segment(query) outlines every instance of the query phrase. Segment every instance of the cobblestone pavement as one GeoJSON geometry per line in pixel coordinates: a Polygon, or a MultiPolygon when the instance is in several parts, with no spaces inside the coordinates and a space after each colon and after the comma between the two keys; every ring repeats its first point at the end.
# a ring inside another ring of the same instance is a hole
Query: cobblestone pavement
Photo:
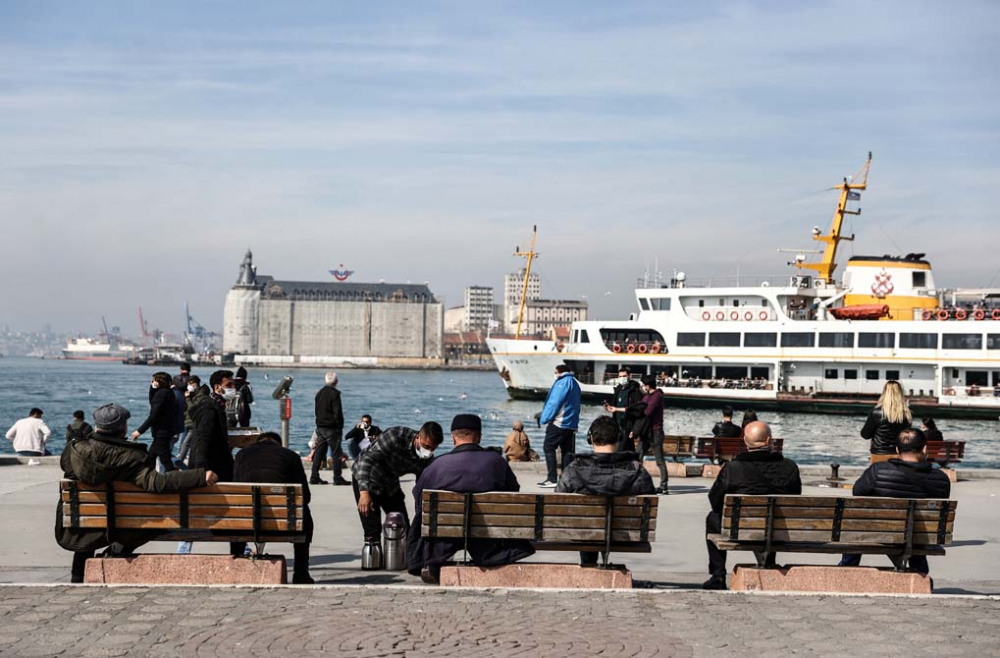
{"type": "Polygon", "coordinates": [[[1000,656],[1000,600],[938,597],[912,598],[741,595],[693,591],[673,593],[641,592],[489,591],[400,588],[162,588],[21,587],[0,587],[0,656],[105,656],[192,657],[233,656],[444,657],[573,657],[754,656],[934,657],[963,655],[1000,656]]]}

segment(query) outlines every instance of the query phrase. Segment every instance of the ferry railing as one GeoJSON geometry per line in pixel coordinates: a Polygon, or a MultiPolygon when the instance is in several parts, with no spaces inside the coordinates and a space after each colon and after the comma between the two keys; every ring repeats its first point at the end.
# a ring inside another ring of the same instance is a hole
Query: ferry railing
{"type": "Polygon", "coordinates": [[[636,289],[706,288],[711,287],[736,288],[770,286],[777,287],[800,286],[800,279],[794,275],[771,275],[767,276],[755,275],[727,275],[727,276],[687,278],[683,280],[674,279],[667,281],[658,280],[636,279],[636,289]]]}
{"type": "Polygon", "coordinates": [[[965,386],[957,385],[943,387],[942,391],[943,397],[976,398],[993,398],[1000,404],[1000,384],[993,386],[988,386],[969,385],[965,386]]]}

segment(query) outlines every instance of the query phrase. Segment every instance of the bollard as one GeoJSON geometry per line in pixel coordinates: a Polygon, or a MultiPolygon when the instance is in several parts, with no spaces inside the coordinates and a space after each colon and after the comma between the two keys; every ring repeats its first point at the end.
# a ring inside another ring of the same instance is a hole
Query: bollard
{"type": "Polygon", "coordinates": [[[831,473],[827,480],[832,483],[842,482],[845,481],[844,478],[839,477],[839,472],[840,464],[836,463],[830,463],[831,473]]]}

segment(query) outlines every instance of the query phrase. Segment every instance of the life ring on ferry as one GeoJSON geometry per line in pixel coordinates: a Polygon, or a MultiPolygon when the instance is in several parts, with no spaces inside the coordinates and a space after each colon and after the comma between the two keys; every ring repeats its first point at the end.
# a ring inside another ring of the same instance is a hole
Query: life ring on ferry
{"type": "Polygon", "coordinates": [[[711,313],[707,311],[706,311],[702,313],[702,320],[707,321],[711,319],[711,313]]]}
{"type": "Polygon", "coordinates": [[[725,313],[722,311],[718,311],[716,314],[716,320],[721,321],[725,320],[725,313]]]}
{"type": "Polygon", "coordinates": [[[614,343],[612,347],[612,351],[615,353],[621,353],[622,350],[621,345],[617,344],[619,343],[614,343]]]}
{"type": "Polygon", "coordinates": [[[946,396],[954,396],[955,394],[955,389],[951,388],[944,388],[942,392],[946,396]]]}
{"type": "Polygon", "coordinates": [[[949,317],[949,313],[947,309],[942,309],[937,312],[936,316],[939,321],[946,321],[949,317]]]}
{"type": "Polygon", "coordinates": [[[985,319],[985,311],[982,309],[975,309],[973,316],[975,320],[980,321],[985,319]]]}
{"type": "Polygon", "coordinates": [[[991,319],[994,320],[1000,321],[1000,308],[996,309],[993,309],[991,313],[991,319]]]}
{"type": "Polygon", "coordinates": [[[638,347],[638,352],[641,354],[646,354],[648,350],[648,346],[644,343],[640,343],[638,347]]]}
{"type": "Polygon", "coordinates": [[[752,311],[747,311],[744,315],[745,322],[746,321],[752,321],[753,319],[753,315],[752,311]]]}
{"type": "Polygon", "coordinates": [[[931,320],[934,316],[934,312],[932,310],[926,309],[922,312],[922,320],[927,321],[931,320]]]}
{"type": "Polygon", "coordinates": [[[761,311],[758,316],[760,320],[764,321],[769,319],[769,312],[767,311],[761,311]]]}
{"type": "Polygon", "coordinates": [[[633,343],[629,343],[626,348],[626,352],[630,354],[635,353],[636,349],[636,345],[633,343]]]}
{"type": "Polygon", "coordinates": [[[956,320],[965,320],[967,317],[967,313],[965,309],[960,308],[955,311],[954,316],[956,320]]]}
{"type": "Polygon", "coordinates": [[[739,312],[734,310],[730,314],[730,319],[733,321],[737,321],[739,318],[739,312]]]}
{"type": "Polygon", "coordinates": [[[661,347],[659,343],[653,343],[653,344],[650,349],[650,353],[656,354],[660,353],[661,349],[661,347]]]}

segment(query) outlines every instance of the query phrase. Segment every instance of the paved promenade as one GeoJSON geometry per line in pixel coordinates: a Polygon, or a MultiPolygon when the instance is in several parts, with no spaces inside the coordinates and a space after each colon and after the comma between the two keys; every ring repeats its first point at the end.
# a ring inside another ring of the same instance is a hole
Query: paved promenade
{"type": "Polygon", "coordinates": [[[0,587],[0,656],[38,656],[83,657],[140,656],[148,658],[266,656],[325,657],[531,657],[750,657],[771,656],[838,657],[1000,656],[1000,600],[995,598],[774,596],[699,592],[634,592],[448,591],[436,588],[367,587],[205,588],[117,588],[52,586],[44,587],[0,587]]]}

